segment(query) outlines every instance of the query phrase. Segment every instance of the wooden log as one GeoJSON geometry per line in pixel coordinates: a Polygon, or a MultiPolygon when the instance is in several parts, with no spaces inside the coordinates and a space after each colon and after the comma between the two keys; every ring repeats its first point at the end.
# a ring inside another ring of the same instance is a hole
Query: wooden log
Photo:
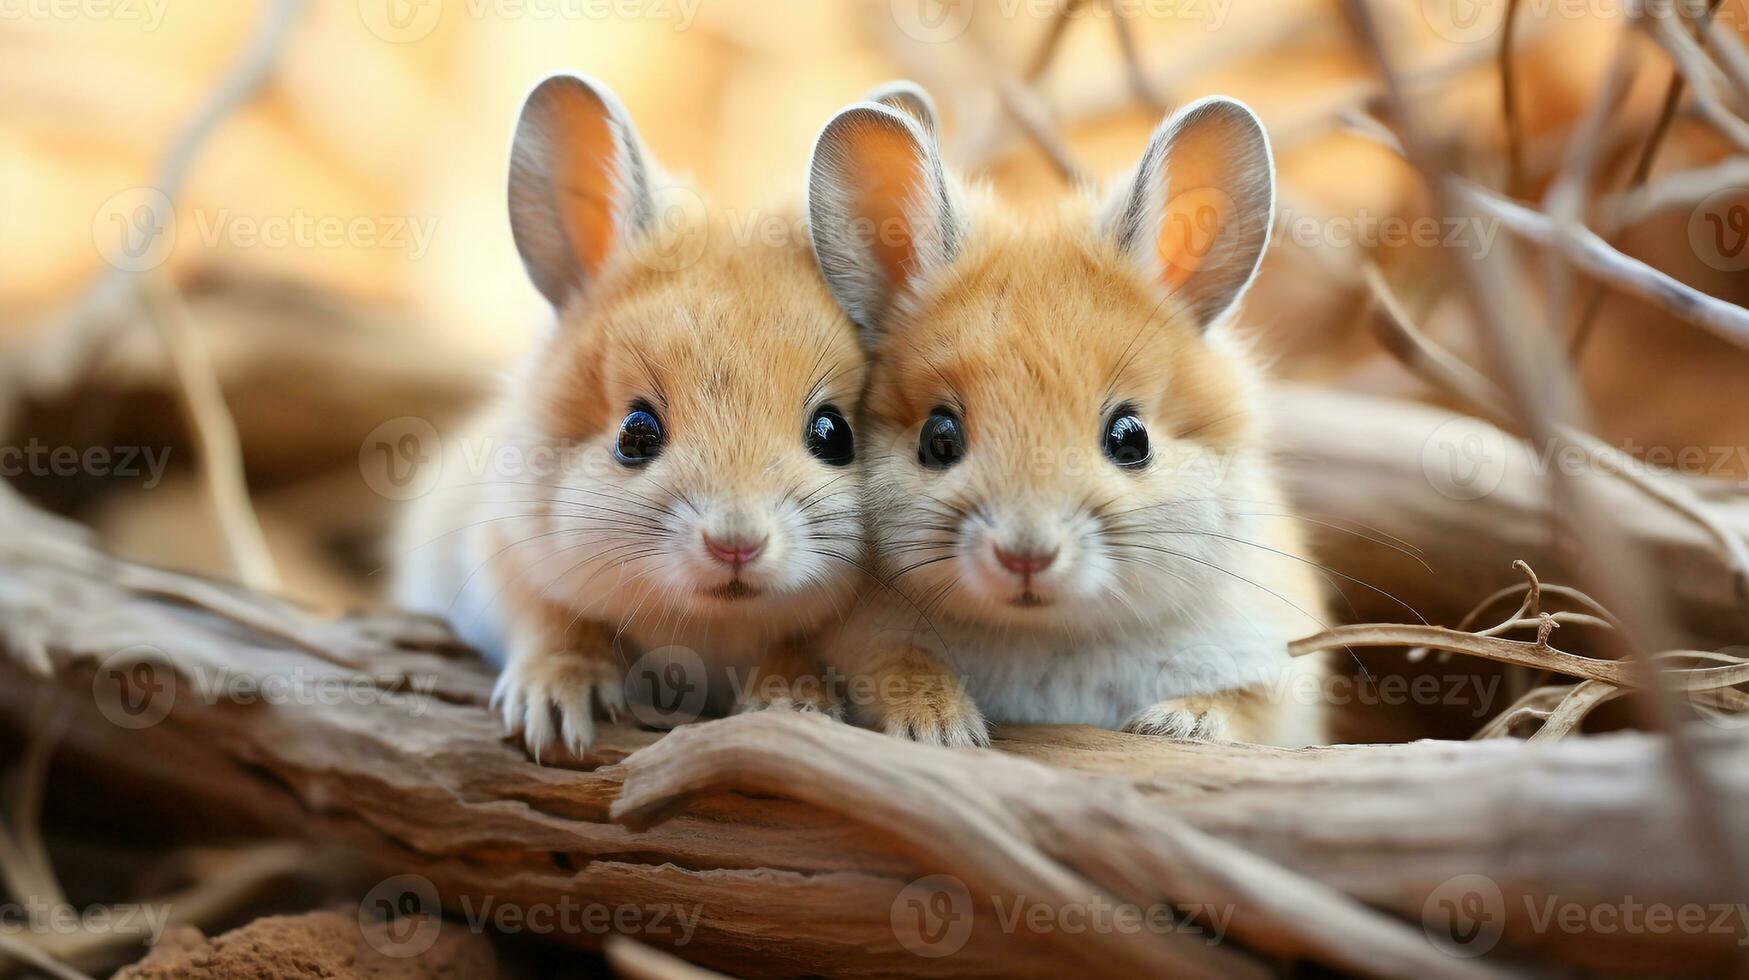
{"type": "MultiPolygon", "coordinates": [[[[623,911],[617,930],[715,969],[750,975],[1105,975],[1151,968],[1193,975],[1255,975],[1287,960],[1373,975],[1484,976],[1515,959],[1620,971],[1718,968],[1739,950],[1730,930],[1651,931],[1563,909],[1730,907],[1713,882],[1714,861],[1687,837],[1655,736],[1625,735],[1532,745],[1509,740],[1299,750],[1188,744],[1074,727],[1004,730],[993,752],[919,748],[821,719],[764,714],[685,727],[666,736],[612,725],[588,758],[573,766],[537,766],[502,736],[484,704],[491,676],[428,621],[386,615],[322,621],[276,600],[102,556],[78,530],[0,496],[0,633],[12,655],[0,684],[0,718],[22,728],[42,698],[61,697],[72,715],[60,766],[75,766],[99,787],[115,776],[199,821],[218,813],[275,834],[352,847],[384,873],[415,874],[450,915],[443,928],[501,925],[530,928],[528,912],[583,905],[623,911]],[[1473,925],[1488,957],[1453,957],[1422,933],[1473,925]],[[1452,923],[1441,901],[1472,896],[1483,882],[1479,918],[1452,923]],[[1164,913],[1137,931],[1116,924],[1130,910],[1164,913]]],[[[1749,848],[1749,734],[1719,729],[1697,737],[1737,844],[1749,848]]],[[[553,940],[595,947],[605,929],[555,929],[553,940]]]]}

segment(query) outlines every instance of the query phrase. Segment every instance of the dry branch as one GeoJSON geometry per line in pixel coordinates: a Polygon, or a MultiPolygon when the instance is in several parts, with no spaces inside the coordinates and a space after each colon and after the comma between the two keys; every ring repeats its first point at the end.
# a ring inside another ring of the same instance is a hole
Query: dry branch
{"type": "Polygon", "coordinates": [[[1546,215],[1503,198],[1474,185],[1460,182],[1457,189],[1472,208],[1498,221],[1513,233],[1545,247],[1555,249],[1595,279],[1661,307],[1671,314],[1705,328],[1741,347],[1749,347],[1749,310],[1701,292],[1640,261],[1619,252],[1589,229],[1577,226],[1562,227],[1546,215]]]}

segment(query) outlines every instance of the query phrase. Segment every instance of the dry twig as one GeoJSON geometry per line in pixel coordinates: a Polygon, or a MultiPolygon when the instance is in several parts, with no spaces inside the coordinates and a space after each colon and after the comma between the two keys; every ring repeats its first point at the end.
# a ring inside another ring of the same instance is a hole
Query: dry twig
{"type": "Polygon", "coordinates": [[[1514,40],[1522,0],[1509,0],[1502,23],[1499,53],[1499,68],[1503,117],[1506,134],[1508,169],[1506,189],[1508,195],[1519,196],[1524,193],[1525,171],[1523,122],[1517,106],[1516,70],[1513,55],[1514,40]]]}
{"type": "Polygon", "coordinates": [[[1506,199],[1472,183],[1454,177],[1452,190],[1459,198],[1483,214],[1497,220],[1514,233],[1544,247],[1557,250],[1593,278],[1649,302],[1678,317],[1705,328],[1739,346],[1749,347],[1749,310],[1701,292],[1617,250],[1588,228],[1575,226],[1562,228],[1550,216],[1506,199]]]}
{"type": "MultiPolygon", "coordinates": [[[[1468,619],[1456,629],[1411,625],[1362,624],[1335,628],[1291,643],[1289,652],[1296,656],[1346,647],[1402,646],[1417,650],[1440,650],[1578,678],[1578,685],[1540,688],[1529,693],[1478,732],[1477,738],[1508,734],[1515,723],[1532,717],[1544,720],[1537,737],[1552,740],[1574,732],[1593,709],[1629,690],[1643,688],[1644,676],[1629,663],[1580,656],[1555,647],[1549,642],[1554,631],[1565,624],[1615,632],[1620,625],[1590,597],[1574,590],[1546,587],[1522,560],[1513,565],[1528,580],[1523,586],[1495,593],[1477,607],[1478,613],[1503,597],[1522,591],[1524,596],[1515,611],[1490,628],[1473,630],[1468,619]],[[1593,612],[1546,611],[1543,607],[1544,594],[1575,598],[1593,612]],[[1536,631],[1535,641],[1506,639],[1507,633],[1536,631]]],[[[1673,689],[1692,696],[1723,691],[1749,683],[1749,659],[1699,651],[1666,651],[1656,656],[1666,664],[1664,679],[1673,689]],[[1682,660],[1701,660],[1713,666],[1683,667],[1673,665],[1682,660]]]]}

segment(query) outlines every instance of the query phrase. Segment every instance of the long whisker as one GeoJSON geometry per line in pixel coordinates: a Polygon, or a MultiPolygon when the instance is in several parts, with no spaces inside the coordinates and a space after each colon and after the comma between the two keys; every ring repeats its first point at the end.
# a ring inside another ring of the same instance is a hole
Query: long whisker
{"type": "MultiPolygon", "coordinates": [[[[1264,551],[1305,564],[1324,573],[1338,577],[1367,589],[1396,603],[1418,619],[1424,625],[1429,625],[1418,611],[1405,601],[1380,587],[1316,561],[1291,552],[1233,535],[1197,530],[1167,529],[1153,529],[1145,531],[1126,530],[1120,529],[1113,533],[1126,535],[1135,534],[1185,535],[1209,537],[1257,548],[1264,551]]],[[[1149,547],[1131,542],[1121,542],[1120,547],[1149,547]]]]}

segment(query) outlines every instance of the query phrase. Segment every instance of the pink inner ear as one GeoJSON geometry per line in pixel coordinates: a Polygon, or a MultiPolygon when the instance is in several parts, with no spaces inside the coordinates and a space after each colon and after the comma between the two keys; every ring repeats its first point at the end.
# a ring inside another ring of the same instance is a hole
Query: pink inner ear
{"type": "Polygon", "coordinates": [[[1172,290],[1184,285],[1200,270],[1219,261],[1221,235],[1233,213],[1234,203],[1228,195],[1214,187],[1196,187],[1174,196],[1163,207],[1156,248],[1164,284],[1172,290]]]}
{"type": "Polygon", "coordinates": [[[917,259],[910,213],[924,182],[915,145],[905,132],[882,126],[859,126],[849,140],[847,170],[857,175],[854,208],[862,227],[851,229],[852,235],[867,236],[871,254],[883,271],[890,285],[904,284],[916,270],[917,259]]]}
{"type": "Polygon", "coordinates": [[[567,238],[586,272],[593,276],[610,255],[616,236],[616,196],[619,192],[618,153],[605,105],[592,98],[585,100],[564,100],[554,107],[549,131],[561,142],[554,150],[555,178],[558,208],[567,238]]]}

